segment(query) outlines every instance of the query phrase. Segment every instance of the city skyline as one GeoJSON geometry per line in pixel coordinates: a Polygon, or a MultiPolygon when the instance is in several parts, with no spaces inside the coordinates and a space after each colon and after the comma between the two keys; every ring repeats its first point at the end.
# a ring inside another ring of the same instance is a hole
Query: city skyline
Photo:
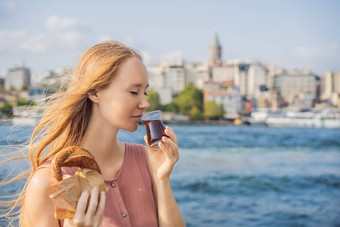
{"type": "Polygon", "coordinates": [[[145,1],[141,2],[135,1],[122,2],[118,1],[88,1],[60,1],[56,2],[37,0],[26,2],[14,0],[0,2],[0,76],[4,77],[7,70],[14,67],[25,65],[31,69],[33,76],[47,70],[51,70],[68,66],[74,67],[83,51],[98,42],[109,39],[117,40],[135,48],[141,52],[147,65],[158,64],[161,59],[182,58],[186,61],[208,61],[208,49],[216,32],[222,47],[222,59],[251,59],[290,69],[308,69],[318,74],[323,74],[328,70],[340,72],[340,25],[336,23],[339,19],[340,1],[288,1],[284,2],[274,1],[229,1],[223,2],[215,0],[207,2],[203,1],[145,1]]]}

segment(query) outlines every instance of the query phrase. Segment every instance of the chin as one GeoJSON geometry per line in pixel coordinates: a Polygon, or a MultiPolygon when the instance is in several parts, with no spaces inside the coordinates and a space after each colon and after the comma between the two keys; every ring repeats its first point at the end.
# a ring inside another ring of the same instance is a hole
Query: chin
{"type": "Polygon", "coordinates": [[[136,125],[128,127],[127,126],[124,130],[131,132],[135,132],[138,128],[138,124],[136,124],[136,125]]]}

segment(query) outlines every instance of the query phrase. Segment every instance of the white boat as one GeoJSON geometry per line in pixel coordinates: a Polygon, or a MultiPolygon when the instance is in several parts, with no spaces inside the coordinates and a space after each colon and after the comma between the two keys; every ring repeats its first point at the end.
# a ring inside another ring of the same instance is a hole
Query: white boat
{"type": "Polygon", "coordinates": [[[255,112],[251,114],[250,123],[254,125],[263,124],[268,126],[277,127],[305,127],[328,128],[340,128],[340,109],[325,109],[323,110],[301,111],[292,111],[284,112],[286,111],[274,112],[269,111],[255,112]]]}

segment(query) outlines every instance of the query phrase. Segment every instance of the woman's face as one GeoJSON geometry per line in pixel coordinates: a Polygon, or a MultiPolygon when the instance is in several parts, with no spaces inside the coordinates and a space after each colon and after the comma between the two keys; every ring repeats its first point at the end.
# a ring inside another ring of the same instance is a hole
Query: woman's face
{"type": "Polygon", "coordinates": [[[109,125],[119,129],[123,129],[129,131],[134,131],[138,128],[138,124],[144,112],[149,106],[146,96],[147,89],[149,85],[147,71],[142,61],[136,57],[131,57],[121,67],[118,74],[113,79],[107,88],[98,91],[97,96],[94,102],[94,117],[100,118],[102,124],[109,125]]]}

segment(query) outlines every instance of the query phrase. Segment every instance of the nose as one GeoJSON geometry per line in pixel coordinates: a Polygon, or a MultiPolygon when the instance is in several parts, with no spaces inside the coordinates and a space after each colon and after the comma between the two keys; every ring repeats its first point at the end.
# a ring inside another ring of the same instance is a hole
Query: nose
{"type": "Polygon", "coordinates": [[[140,100],[139,108],[143,109],[147,109],[151,106],[150,105],[148,101],[146,96],[144,94],[143,97],[141,101],[140,100]]]}

